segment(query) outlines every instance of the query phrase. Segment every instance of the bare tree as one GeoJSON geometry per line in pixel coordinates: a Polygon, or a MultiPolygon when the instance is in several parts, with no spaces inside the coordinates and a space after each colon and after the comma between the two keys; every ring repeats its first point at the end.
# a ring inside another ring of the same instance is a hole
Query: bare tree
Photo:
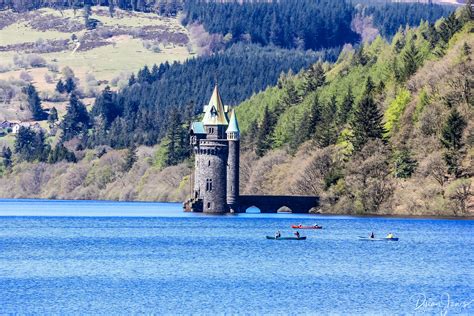
{"type": "Polygon", "coordinates": [[[463,214],[468,211],[468,202],[470,198],[473,194],[471,190],[471,179],[459,179],[453,182],[448,186],[447,193],[448,198],[452,201],[455,206],[456,210],[455,212],[459,212],[463,214]]]}
{"type": "Polygon", "coordinates": [[[347,168],[346,184],[349,194],[354,201],[360,203],[363,212],[375,212],[379,211],[382,204],[387,201],[392,196],[394,189],[393,180],[390,175],[391,171],[389,161],[390,154],[386,145],[380,140],[372,140],[352,159],[347,168]]]}

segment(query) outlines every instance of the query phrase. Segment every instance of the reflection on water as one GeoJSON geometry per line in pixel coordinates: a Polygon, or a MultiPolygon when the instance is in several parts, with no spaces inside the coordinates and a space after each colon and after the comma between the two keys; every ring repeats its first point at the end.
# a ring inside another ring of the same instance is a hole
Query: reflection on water
{"type": "Polygon", "coordinates": [[[463,303],[474,299],[473,248],[474,244],[473,221],[449,220],[334,217],[294,214],[246,214],[217,216],[183,213],[179,203],[131,203],[76,201],[0,200],[0,314],[125,314],[136,313],[159,314],[320,314],[411,314],[415,313],[442,314],[445,307],[442,303],[448,292],[451,304],[447,314],[473,314],[474,304],[463,303]],[[284,236],[293,234],[290,224],[311,225],[315,222],[323,226],[322,230],[300,231],[309,238],[305,241],[284,241],[266,240],[265,236],[280,230],[284,236]],[[360,241],[356,238],[372,231],[379,237],[390,231],[400,238],[399,242],[383,242],[360,241]]]}

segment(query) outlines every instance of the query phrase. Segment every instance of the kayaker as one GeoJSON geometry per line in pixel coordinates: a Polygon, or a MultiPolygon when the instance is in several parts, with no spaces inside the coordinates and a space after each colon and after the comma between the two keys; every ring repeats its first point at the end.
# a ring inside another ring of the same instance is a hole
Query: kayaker
{"type": "Polygon", "coordinates": [[[370,238],[375,238],[374,232],[371,232],[370,238]]]}
{"type": "Polygon", "coordinates": [[[280,231],[277,231],[275,234],[275,238],[277,239],[281,237],[281,235],[280,231]]]}
{"type": "Polygon", "coordinates": [[[390,239],[394,238],[394,235],[393,234],[389,232],[386,238],[390,239]]]}
{"type": "Polygon", "coordinates": [[[297,238],[300,238],[300,233],[297,231],[294,233],[297,238]]]}

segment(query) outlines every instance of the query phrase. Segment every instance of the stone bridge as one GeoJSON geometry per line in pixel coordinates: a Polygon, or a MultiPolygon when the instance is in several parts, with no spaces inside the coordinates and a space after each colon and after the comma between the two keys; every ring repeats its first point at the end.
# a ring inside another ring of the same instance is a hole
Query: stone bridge
{"type": "Polygon", "coordinates": [[[279,196],[257,195],[241,195],[239,198],[239,206],[240,212],[244,213],[249,207],[257,207],[261,213],[276,213],[280,208],[285,207],[291,210],[292,213],[308,213],[313,208],[319,206],[319,197],[313,196],[279,196]]]}

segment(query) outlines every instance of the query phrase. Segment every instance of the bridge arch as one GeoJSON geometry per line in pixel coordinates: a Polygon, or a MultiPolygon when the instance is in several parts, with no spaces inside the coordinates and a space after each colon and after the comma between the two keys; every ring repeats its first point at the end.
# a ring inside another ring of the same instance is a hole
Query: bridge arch
{"type": "Polygon", "coordinates": [[[293,210],[289,207],[285,205],[282,206],[276,210],[276,213],[293,213],[293,210]]]}
{"type": "Polygon", "coordinates": [[[256,196],[244,195],[239,197],[239,204],[240,212],[246,212],[247,209],[253,206],[257,207],[263,213],[276,213],[280,210],[285,207],[291,211],[291,213],[308,213],[313,208],[319,206],[319,198],[312,196],[256,196]]]}
{"type": "Polygon", "coordinates": [[[261,209],[259,207],[252,205],[248,207],[244,209],[243,208],[243,212],[249,214],[257,214],[262,213],[261,209]]]}

